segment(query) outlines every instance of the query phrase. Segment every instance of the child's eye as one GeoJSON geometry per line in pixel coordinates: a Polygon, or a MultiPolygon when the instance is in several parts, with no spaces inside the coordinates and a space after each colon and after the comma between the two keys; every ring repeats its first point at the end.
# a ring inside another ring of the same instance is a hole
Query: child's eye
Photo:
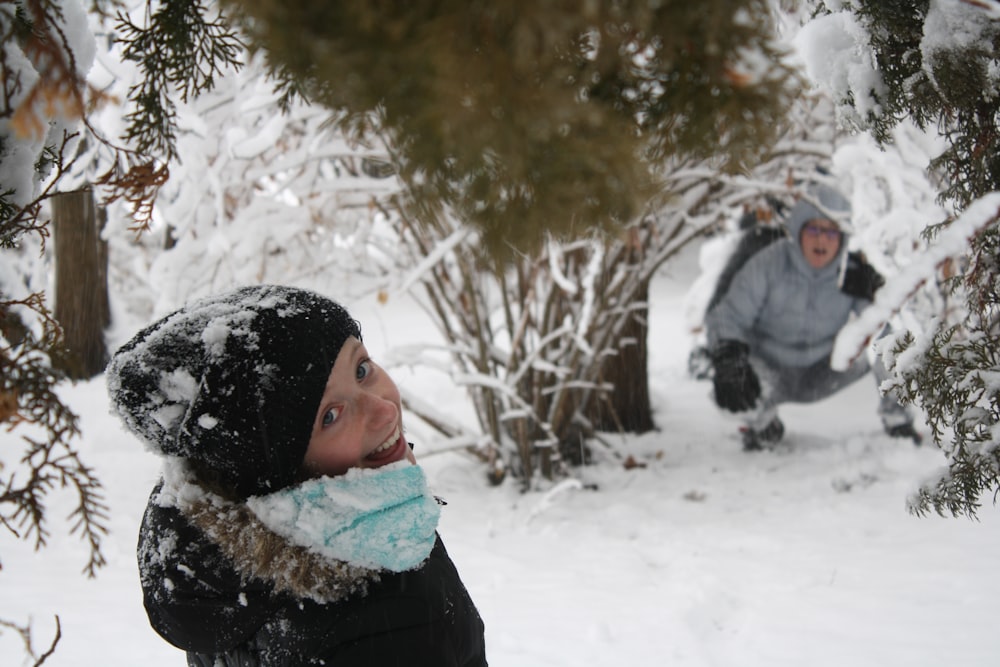
{"type": "Polygon", "coordinates": [[[322,426],[325,427],[330,425],[334,423],[339,416],[340,408],[331,408],[324,413],[322,417],[322,426]]]}
{"type": "Polygon", "coordinates": [[[360,381],[363,380],[373,372],[373,362],[369,359],[364,359],[358,366],[356,370],[356,379],[360,381]]]}

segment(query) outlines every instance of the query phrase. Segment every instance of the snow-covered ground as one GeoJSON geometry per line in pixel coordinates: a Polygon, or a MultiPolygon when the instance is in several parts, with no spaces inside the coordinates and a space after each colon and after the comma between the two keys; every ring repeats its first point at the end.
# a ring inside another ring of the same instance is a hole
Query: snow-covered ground
{"type": "MultiPolygon", "coordinates": [[[[825,403],[784,409],[789,444],[779,451],[750,455],[741,452],[734,422],[721,417],[709,400],[709,384],[688,379],[685,368],[689,339],[681,312],[694,264],[690,259],[657,278],[651,297],[651,386],[659,431],[639,437],[608,436],[622,455],[632,454],[644,467],[627,470],[605,450],[597,450],[598,463],[579,471],[579,482],[564,482],[545,492],[522,494],[514,483],[490,488],[476,462],[455,453],[436,453],[433,435],[414,427],[411,434],[435,492],[448,500],[439,529],[486,622],[489,660],[496,667],[667,665],[683,667],[940,667],[984,667],[1000,664],[1000,638],[993,615],[1000,592],[1000,514],[991,504],[980,511],[980,521],[908,515],[903,503],[918,481],[945,463],[933,445],[920,448],[882,436],[875,412],[875,387],[869,377],[825,403]]],[[[95,665],[183,665],[185,657],[153,634],[142,610],[134,554],[137,525],[159,464],[109,416],[102,378],[66,389],[65,396],[82,417],[84,460],[95,467],[106,488],[111,531],[103,546],[109,564],[94,581],[79,575],[86,553],[61,520],[71,499],[56,494],[50,504],[53,532],[49,547],[39,552],[3,538],[0,616],[20,624],[31,618],[38,652],[54,633],[53,614],[61,619],[62,639],[46,666],[95,665]]],[[[367,345],[377,360],[392,348],[433,339],[433,330],[407,299],[393,298],[386,304],[349,304],[363,325],[367,345]]],[[[398,383],[451,409],[465,399],[439,375],[400,366],[394,374],[398,383]]],[[[18,666],[23,651],[16,633],[0,628],[0,664],[18,666]]]]}

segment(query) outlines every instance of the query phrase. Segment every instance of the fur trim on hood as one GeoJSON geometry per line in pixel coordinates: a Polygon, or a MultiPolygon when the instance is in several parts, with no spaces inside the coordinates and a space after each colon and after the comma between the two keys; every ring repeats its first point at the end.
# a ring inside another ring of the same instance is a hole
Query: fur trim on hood
{"type": "Polygon", "coordinates": [[[190,521],[204,532],[230,559],[241,576],[271,582],[276,592],[284,592],[321,603],[334,602],[355,594],[366,594],[369,583],[379,581],[378,571],[355,566],[341,561],[332,561],[304,547],[293,545],[264,526],[244,504],[233,504],[221,509],[208,502],[195,503],[183,512],[190,521]]]}
{"type": "Polygon", "coordinates": [[[254,579],[272,584],[276,593],[285,593],[323,603],[335,602],[356,594],[365,595],[369,584],[380,580],[379,571],[327,558],[303,546],[294,545],[265,526],[246,504],[227,500],[189,477],[178,486],[168,483],[164,485],[157,499],[158,504],[176,507],[185,518],[204,533],[208,540],[217,545],[243,580],[254,579]]]}

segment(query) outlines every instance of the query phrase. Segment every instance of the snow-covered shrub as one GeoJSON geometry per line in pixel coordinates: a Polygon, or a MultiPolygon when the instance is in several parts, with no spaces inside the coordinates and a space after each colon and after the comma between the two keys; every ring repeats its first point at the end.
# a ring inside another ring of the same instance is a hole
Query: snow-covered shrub
{"type": "MultiPolygon", "coordinates": [[[[691,242],[716,229],[721,221],[769,196],[790,198],[796,183],[815,173],[816,164],[829,159],[831,147],[814,141],[822,135],[811,128],[822,100],[812,99],[797,108],[781,141],[774,145],[768,157],[745,176],[726,175],[707,161],[677,159],[661,166],[666,195],[652,206],[649,213],[618,236],[590,236],[567,242],[548,241],[538,253],[517,255],[511,262],[495,264],[483,254],[478,234],[447,215],[432,221],[411,219],[404,208],[387,211],[387,218],[397,226],[399,241],[384,252],[400,257],[396,265],[411,266],[409,284],[442,333],[452,360],[451,378],[468,389],[484,438],[472,438],[440,412],[416,400],[407,405],[452,438],[469,442],[490,463],[490,477],[498,482],[509,469],[529,488],[536,473],[549,477],[565,473],[567,464],[585,459],[581,452],[602,437],[595,421],[595,406],[608,407],[615,389],[615,365],[631,347],[643,346],[629,327],[638,320],[640,335],[645,336],[646,289],[655,272],[691,242]]],[[[628,364],[627,383],[647,383],[645,357],[636,365],[628,364]]],[[[614,456],[627,457],[605,442],[614,456]]]]}

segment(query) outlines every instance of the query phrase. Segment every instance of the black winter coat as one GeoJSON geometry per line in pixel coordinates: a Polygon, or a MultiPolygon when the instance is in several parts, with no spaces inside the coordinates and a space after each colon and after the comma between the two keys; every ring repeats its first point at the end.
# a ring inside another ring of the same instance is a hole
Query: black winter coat
{"type": "Polygon", "coordinates": [[[308,665],[344,666],[485,667],[484,625],[439,536],[427,561],[417,570],[402,573],[378,572],[338,563],[315,563],[316,556],[286,544],[278,558],[265,544],[277,536],[263,536],[240,504],[221,510],[216,505],[195,517],[159,502],[157,489],[150,499],[141,527],[138,553],[145,607],[152,627],[171,644],[187,652],[189,666],[262,667],[308,665]],[[233,553],[244,553],[257,564],[246,567],[233,553]]]}

